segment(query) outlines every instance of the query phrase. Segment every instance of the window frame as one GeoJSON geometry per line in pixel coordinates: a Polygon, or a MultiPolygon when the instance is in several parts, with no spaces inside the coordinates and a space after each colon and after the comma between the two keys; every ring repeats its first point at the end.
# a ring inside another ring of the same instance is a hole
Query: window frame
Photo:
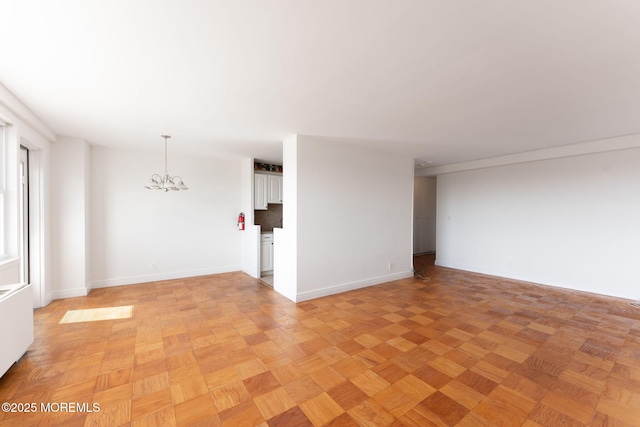
{"type": "Polygon", "coordinates": [[[0,119],[0,223],[2,224],[0,227],[0,261],[3,261],[8,258],[5,236],[6,236],[6,208],[4,199],[5,194],[6,172],[7,168],[6,161],[6,123],[0,119]]]}
{"type": "Polygon", "coordinates": [[[5,235],[6,237],[6,217],[5,194],[6,172],[7,168],[6,161],[6,123],[0,119],[0,224],[1,222],[0,231],[0,262],[8,259],[5,235]]]}

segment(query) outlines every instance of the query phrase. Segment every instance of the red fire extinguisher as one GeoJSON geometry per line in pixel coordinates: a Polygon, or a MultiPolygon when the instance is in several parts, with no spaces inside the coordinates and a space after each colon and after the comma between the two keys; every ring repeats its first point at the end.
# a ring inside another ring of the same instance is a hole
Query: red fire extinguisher
{"type": "Polygon", "coordinates": [[[245,230],[245,217],[243,212],[241,212],[238,217],[238,221],[237,226],[238,226],[238,230],[242,231],[245,230]]]}

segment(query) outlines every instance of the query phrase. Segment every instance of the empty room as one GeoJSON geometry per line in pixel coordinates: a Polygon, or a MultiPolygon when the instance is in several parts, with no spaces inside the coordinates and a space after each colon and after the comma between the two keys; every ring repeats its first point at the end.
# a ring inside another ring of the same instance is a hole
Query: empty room
{"type": "Polygon", "coordinates": [[[160,1],[0,0],[0,342],[0,426],[637,426],[640,419],[640,290],[636,273],[640,247],[640,3],[629,1],[310,1],[160,1]]]}

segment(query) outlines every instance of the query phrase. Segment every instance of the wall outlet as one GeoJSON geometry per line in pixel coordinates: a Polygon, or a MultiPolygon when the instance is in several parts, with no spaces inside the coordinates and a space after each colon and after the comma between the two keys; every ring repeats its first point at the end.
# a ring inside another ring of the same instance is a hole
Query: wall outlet
{"type": "Polygon", "coordinates": [[[391,271],[393,268],[393,262],[389,262],[388,265],[388,269],[391,271]]]}
{"type": "Polygon", "coordinates": [[[156,263],[152,263],[151,266],[152,270],[155,270],[153,271],[157,270],[157,265],[156,263]]]}

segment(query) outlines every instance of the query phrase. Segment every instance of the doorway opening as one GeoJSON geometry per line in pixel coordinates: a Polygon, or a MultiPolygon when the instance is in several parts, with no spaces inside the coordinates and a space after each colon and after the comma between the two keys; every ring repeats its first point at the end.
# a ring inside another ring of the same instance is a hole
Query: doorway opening
{"type": "Polygon", "coordinates": [[[436,249],[436,186],[437,182],[435,177],[414,177],[414,214],[413,255],[434,253],[436,249]]]}
{"type": "Polygon", "coordinates": [[[21,282],[31,284],[33,295],[33,307],[38,308],[46,305],[44,275],[44,241],[43,208],[44,204],[42,188],[43,188],[42,151],[33,147],[27,142],[22,140],[20,145],[19,164],[20,183],[19,193],[20,225],[19,232],[21,263],[21,282]]]}
{"type": "Polygon", "coordinates": [[[414,202],[413,207],[414,211],[413,224],[413,266],[414,276],[419,279],[425,280],[429,280],[427,270],[431,268],[435,262],[436,240],[436,186],[437,182],[435,177],[414,177],[414,202]]]}

